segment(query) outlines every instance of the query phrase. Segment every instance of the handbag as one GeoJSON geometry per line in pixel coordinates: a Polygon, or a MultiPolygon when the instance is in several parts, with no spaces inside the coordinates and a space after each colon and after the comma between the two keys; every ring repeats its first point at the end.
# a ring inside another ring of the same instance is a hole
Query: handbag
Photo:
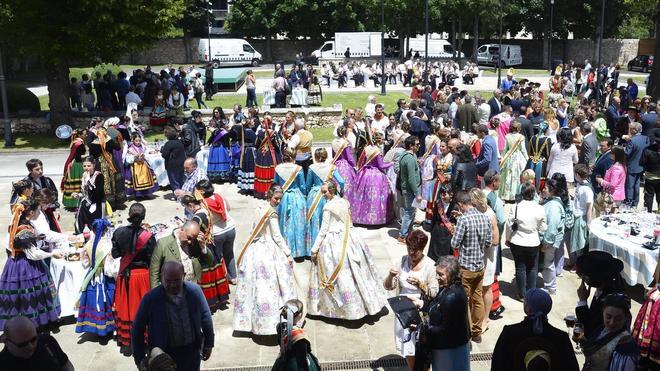
{"type": "Polygon", "coordinates": [[[412,301],[408,297],[404,296],[394,296],[396,297],[388,298],[387,300],[390,306],[395,313],[397,319],[404,329],[409,327],[414,324],[417,325],[422,321],[419,311],[412,301]]]}
{"type": "Polygon", "coordinates": [[[514,215],[514,219],[511,226],[511,230],[514,232],[516,232],[518,229],[518,221],[517,217],[518,203],[516,203],[515,211],[514,215]]]}

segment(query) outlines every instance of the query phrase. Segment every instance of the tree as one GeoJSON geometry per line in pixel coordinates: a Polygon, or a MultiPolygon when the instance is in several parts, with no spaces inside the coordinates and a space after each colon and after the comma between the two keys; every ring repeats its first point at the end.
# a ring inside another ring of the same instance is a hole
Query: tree
{"type": "Polygon", "coordinates": [[[654,55],[654,65],[652,71],[650,75],[649,83],[647,87],[647,94],[651,95],[653,99],[657,101],[660,97],[660,43],[657,38],[660,38],[660,3],[656,3],[654,14],[655,26],[655,37],[656,39],[654,55]]]}
{"type": "Polygon", "coordinates": [[[190,36],[206,37],[209,31],[208,27],[210,26],[208,22],[210,15],[208,11],[209,7],[209,0],[185,0],[185,6],[182,17],[178,20],[177,25],[182,29],[185,51],[186,61],[191,61],[190,48],[190,36]]]}
{"type": "Polygon", "coordinates": [[[71,122],[68,85],[69,81],[69,67],[72,62],[84,65],[94,64],[101,61],[116,62],[118,58],[129,52],[143,49],[149,46],[179,18],[183,10],[183,0],[115,0],[111,1],[79,0],[60,2],[56,5],[48,0],[2,0],[13,17],[8,20],[0,37],[3,41],[24,53],[39,56],[45,69],[50,99],[50,115],[51,125],[71,122]]]}
{"type": "Polygon", "coordinates": [[[265,60],[271,60],[272,56],[272,51],[271,42],[273,37],[284,30],[287,25],[281,21],[282,8],[282,1],[276,0],[233,0],[231,11],[225,21],[225,26],[230,33],[243,35],[245,37],[265,37],[266,41],[266,49],[265,60]]]}

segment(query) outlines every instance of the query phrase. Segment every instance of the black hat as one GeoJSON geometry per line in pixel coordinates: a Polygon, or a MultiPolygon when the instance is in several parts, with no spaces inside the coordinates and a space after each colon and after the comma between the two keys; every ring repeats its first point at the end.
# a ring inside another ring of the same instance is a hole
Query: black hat
{"type": "Polygon", "coordinates": [[[201,111],[195,110],[191,112],[192,117],[198,117],[202,115],[201,111]]]}
{"type": "Polygon", "coordinates": [[[596,280],[601,282],[612,279],[623,270],[623,262],[606,252],[600,251],[590,251],[587,253],[578,257],[576,264],[577,268],[577,274],[580,276],[585,275],[596,280]]]}

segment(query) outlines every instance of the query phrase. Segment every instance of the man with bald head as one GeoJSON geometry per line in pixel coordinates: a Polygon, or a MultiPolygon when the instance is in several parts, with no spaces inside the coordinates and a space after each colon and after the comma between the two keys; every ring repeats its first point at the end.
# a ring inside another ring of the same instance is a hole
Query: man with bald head
{"type": "Polygon", "coordinates": [[[160,348],[172,358],[176,364],[178,371],[199,371],[201,359],[208,360],[211,354],[214,343],[214,332],[210,309],[200,287],[186,279],[186,266],[179,261],[166,261],[160,270],[160,284],[148,292],[142,299],[134,321],[131,333],[134,362],[138,365],[153,348],[160,348]],[[145,348],[144,332],[148,332],[147,347],[145,348]]]}
{"type": "Polygon", "coordinates": [[[188,157],[184,162],[184,167],[185,179],[180,189],[174,191],[175,196],[180,199],[184,195],[188,193],[193,193],[195,189],[195,185],[201,180],[208,179],[205,169],[199,167],[196,158],[192,157],[188,157]]]}
{"type": "Polygon", "coordinates": [[[149,269],[150,271],[150,284],[152,289],[159,285],[162,271],[162,266],[167,262],[177,262],[183,265],[185,274],[184,277],[186,281],[196,282],[201,279],[202,269],[202,264],[211,264],[213,260],[213,256],[211,250],[207,248],[198,224],[192,221],[188,221],[180,228],[175,229],[171,234],[158,240],[157,245],[152,255],[149,269]]]}
{"type": "Polygon", "coordinates": [[[5,323],[4,332],[0,339],[5,343],[5,347],[0,353],[0,369],[7,370],[36,371],[71,371],[75,369],[57,342],[52,336],[45,334],[38,335],[33,321],[25,317],[20,316],[10,319],[5,323]]]}
{"type": "Polygon", "coordinates": [[[305,129],[305,120],[302,118],[298,118],[294,121],[295,133],[288,142],[289,149],[296,154],[295,163],[302,167],[306,177],[309,166],[312,162],[312,156],[311,151],[313,139],[313,134],[305,129]]]}

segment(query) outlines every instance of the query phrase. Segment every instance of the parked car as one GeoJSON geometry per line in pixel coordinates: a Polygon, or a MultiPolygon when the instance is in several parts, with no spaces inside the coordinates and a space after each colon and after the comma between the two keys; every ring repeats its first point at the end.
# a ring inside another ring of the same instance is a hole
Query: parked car
{"type": "Polygon", "coordinates": [[[640,71],[646,73],[650,72],[653,66],[654,56],[650,55],[639,55],[632,60],[628,62],[627,67],[628,71],[640,71]]]}

